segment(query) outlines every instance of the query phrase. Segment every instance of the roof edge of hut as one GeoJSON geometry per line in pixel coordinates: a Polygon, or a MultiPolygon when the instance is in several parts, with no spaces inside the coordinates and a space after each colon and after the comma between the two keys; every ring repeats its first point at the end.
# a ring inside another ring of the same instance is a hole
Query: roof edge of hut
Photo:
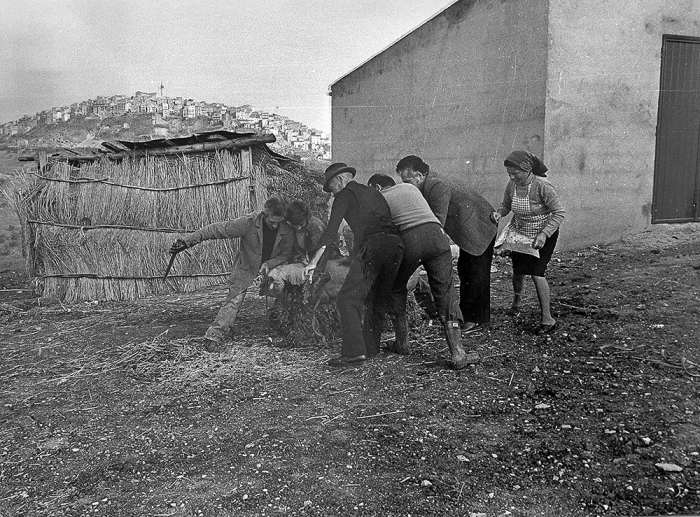
{"type": "Polygon", "coordinates": [[[64,161],[76,164],[95,161],[100,159],[119,160],[126,158],[134,158],[175,155],[182,154],[214,152],[218,150],[229,149],[259,145],[273,158],[282,161],[297,161],[292,158],[285,156],[270,149],[267,144],[275,142],[276,138],[272,133],[262,134],[251,132],[234,132],[218,130],[198,133],[184,137],[159,138],[146,141],[106,140],[102,142],[102,148],[89,153],[85,152],[79,147],[78,150],[60,147],[56,152],[44,151],[30,155],[19,156],[18,160],[24,162],[33,161],[40,162],[42,154],[49,161],[64,161]]]}

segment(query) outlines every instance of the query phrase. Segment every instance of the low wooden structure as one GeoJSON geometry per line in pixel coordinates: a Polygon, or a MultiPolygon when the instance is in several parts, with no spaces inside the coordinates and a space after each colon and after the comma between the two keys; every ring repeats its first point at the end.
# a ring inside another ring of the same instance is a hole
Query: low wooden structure
{"type": "Polygon", "coordinates": [[[322,173],[309,170],[289,159],[270,150],[267,145],[275,140],[273,135],[214,131],[185,137],[136,142],[103,142],[104,151],[80,153],[69,150],[19,159],[36,161],[37,167],[32,171],[19,173],[4,192],[16,208],[23,230],[23,248],[28,272],[37,295],[69,301],[90,300],[123,300],[176,291],[189,291],[226,281],[238,244],[236,240],[220,240],[201,243],[194,252],[179,254],[167,279],[162,279],[169,257],[168,249],[176,238],[211,223],[228,220],[259,210],[270,192],[314,202],[316,213],[324,208],[326,199],[317,180],[322,173]]]}

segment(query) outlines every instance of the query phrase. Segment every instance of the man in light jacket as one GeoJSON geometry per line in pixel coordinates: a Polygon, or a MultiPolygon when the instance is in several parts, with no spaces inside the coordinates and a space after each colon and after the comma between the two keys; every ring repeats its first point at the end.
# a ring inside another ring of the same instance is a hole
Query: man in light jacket
{"type": "Polygon", "coordinates": [[[245,215],[230,221],[210,224],[186,236],[182,239],[177,239],[170,249],[170,253],[178,253],[205,240],[240,238],[240,249],[236,257],[229,281],[229,292],[213,323],[209,327],[204,337],[207,350],[213,352],[221,349],[226,333],[234,323],[244,299],[248,288],[259,274],[265,275],[272,269],[291,260],[294,247],[294,231],[284,220],[286,205],[281,198],[273,196],[267,199],[261,212],[245,215]]]}

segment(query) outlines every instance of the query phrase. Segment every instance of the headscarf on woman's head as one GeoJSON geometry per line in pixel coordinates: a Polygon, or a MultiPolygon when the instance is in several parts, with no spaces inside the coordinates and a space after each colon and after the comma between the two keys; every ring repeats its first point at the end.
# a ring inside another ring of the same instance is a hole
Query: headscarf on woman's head
{"type": "Polygon", "coordinates": [[[518,168],[526,172],[531,172],[535,175],[542,177],[546,177],[546,173],[548,169],[544,163],[530,152],[517,150],[510,153],[504,161],[504,165],[518,168]]]}

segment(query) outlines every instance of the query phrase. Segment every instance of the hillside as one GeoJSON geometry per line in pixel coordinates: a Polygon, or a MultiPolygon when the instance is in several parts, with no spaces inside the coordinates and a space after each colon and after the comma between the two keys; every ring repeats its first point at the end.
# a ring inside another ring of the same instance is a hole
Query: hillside
{"type": "MultiPolygon", "coordinates": [[[[78,117],[48,125],[40,125],[21,135],[0,135],[0,149],[17,151],[21,154],[39,148],[56,148],[99,147],[103,140],[124,140],[133,141],[182,136],[209,130],[223,129],[222,123],[203,116],[191,119],[176,118],[168,120],[148,114],[125,114],[125,115],[105,118],[91,117],[78,117]]],[[[281,152],[289,150],[286,154],[294,154],[301,157],[311,157],[317,154],[294,148],[284,140],[279,138],[275,146],[281,152]]],[[[230,130],[251,131],[247,128],[225,128],[230,130]]]]}

